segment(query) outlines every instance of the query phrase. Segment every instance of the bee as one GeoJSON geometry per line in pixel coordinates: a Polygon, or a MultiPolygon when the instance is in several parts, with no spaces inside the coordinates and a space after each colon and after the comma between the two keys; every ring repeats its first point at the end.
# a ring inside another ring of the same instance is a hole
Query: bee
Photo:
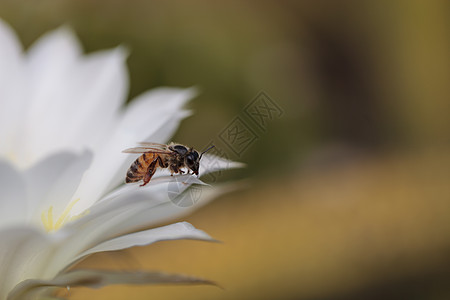
{"type": "Polygon", "coordinates": [[[214,145],[205,150],[201,154],[192,148],[180,144],[172,143],[168,145],[155,143],[143,142],[139,143],[140,147],[130,148],[121,152],[126,153],[143,153],[131,165],[127,172],[125,183],[131,183],[143,180],[143,184],[139,186],[144,186],[149,182],[156,171],[157,168],[168,168],[170,171],[172,176],[179,173],[183,174],[185,173],[182,168],[188,169],[188,174],[194,174],[198,176],[199,172],[200,161],[202,155],[214,147],[214,145]]]}

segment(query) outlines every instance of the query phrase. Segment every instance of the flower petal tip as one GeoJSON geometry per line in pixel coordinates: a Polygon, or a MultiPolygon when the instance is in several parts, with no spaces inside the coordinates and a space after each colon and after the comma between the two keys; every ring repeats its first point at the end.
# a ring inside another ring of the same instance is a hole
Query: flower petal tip
{"type": "Polygon", "coordinates": [[[127,44],[122,44],[113,49],[116,51],[122,56],[124,57],[124,60],[127,59],[131,52],[131,46],[127,44]]]}
{"type": "Polygon", "coordinates": [[[234,161],[230,163],[228,167],[228,169],[237,168],[246,168],[247,166],[247,164],[242,162],[234,162],[234,161]]]}

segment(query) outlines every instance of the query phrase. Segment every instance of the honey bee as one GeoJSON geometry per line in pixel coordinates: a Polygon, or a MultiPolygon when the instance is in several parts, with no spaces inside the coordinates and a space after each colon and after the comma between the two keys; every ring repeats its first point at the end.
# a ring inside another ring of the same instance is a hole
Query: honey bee
{"type": "Polygon", "coordinates": [[[127,172],[125,183],[131,183],[143,180],[143,184],[139,186],[145,186],[151,179],[157,168],[169,168],[171,175],[179,173],[183,174],[185,173],[181,168],[188,168],[188,174],[194,174],[198,176],[199,172],[200,159],[202,158],[202,155],[214,147],[214,145],[205,150],[201,154],[192,148],[180,144],[172,143],[168,145],[155,143],[142,142],[138,143],[140,147],[130,148],[121,152],[126,153],[143,153],[131,165],[127,172]]]}

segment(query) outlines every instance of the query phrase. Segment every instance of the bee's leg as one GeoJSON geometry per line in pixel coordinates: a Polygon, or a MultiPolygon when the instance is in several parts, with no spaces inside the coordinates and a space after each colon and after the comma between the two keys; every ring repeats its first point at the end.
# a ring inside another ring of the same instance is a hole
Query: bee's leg
{"type": "Polygon", "coordinates": [[[157,158],[159,165],[163,168],[167,168],[168,165],[164,163],[160,156],[157,157],[157,158]]]}
{"type": "Polygon", "coordinates": [[[177,174],[181,172],[182,172],[179,167],[175,164],[176,165],[172,165],[172,169],[173,173],[177,174]]]}
{"type": "Polygon", "coordinates": [[[156,164],[158,161],[158,159],[156,159],[152,161],[152,162],[149,166],[145,175],[143,179],[143,184],[139,185],[141,186],[144,186],[150,181],[156,170],[156,164]]]}
{"type": "Polygon", "coordinates": [[[174,173],[178,173],[178,170],[176,165],[175,164],[171,164],[169,167],[171,174],[172,177],[174,173]]]}

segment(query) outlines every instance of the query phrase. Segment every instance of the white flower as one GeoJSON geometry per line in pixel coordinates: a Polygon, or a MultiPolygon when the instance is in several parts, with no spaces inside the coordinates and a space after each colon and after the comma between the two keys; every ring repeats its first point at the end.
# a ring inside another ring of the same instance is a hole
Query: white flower
{"type": "MultiPolygon", "coordinates": [[[[206,282],[195,278],[159,273],[112,273],[89,270],[68,272],[67,268],[86,256],[97,252],[117,250],[139,245],[147,245],[156,241],[188,238],[193,239],[212,240],[207,234],[184,222],[157,228],[142,230],[187,211],[172,204],[167,194],[170,175],[158,172],[147,186],[122,185],[127,169],[136,156],[120,153],[138,141],[167,142],[183,118],[190,114],[182,107],[195,94],[193,89],[160,88],[143,94],[123,108],[127,92],[127,72],[125,64],[126,53],[121,47],[84,56],[78,42],[69,29],[62,28],[49,33],[38,40],[25,54],[12,30],[0,20],[0,299],[24,299],[35,296],[34,292],[43,291],[40,287],[85,285],[100,286],[110,283],[206,282]]],[[[238,165],[214,157],[216,161],[214,170],[209,170],[202,165],[201,174],[238,165]]],[[[190,184],[181,184],[182,191],[189,188],[191,183],[203,184],[200,180],[182,174],[190,184]]],[[[205,188],[202,200],[213,197],[214,193],[205,188]]]]}

